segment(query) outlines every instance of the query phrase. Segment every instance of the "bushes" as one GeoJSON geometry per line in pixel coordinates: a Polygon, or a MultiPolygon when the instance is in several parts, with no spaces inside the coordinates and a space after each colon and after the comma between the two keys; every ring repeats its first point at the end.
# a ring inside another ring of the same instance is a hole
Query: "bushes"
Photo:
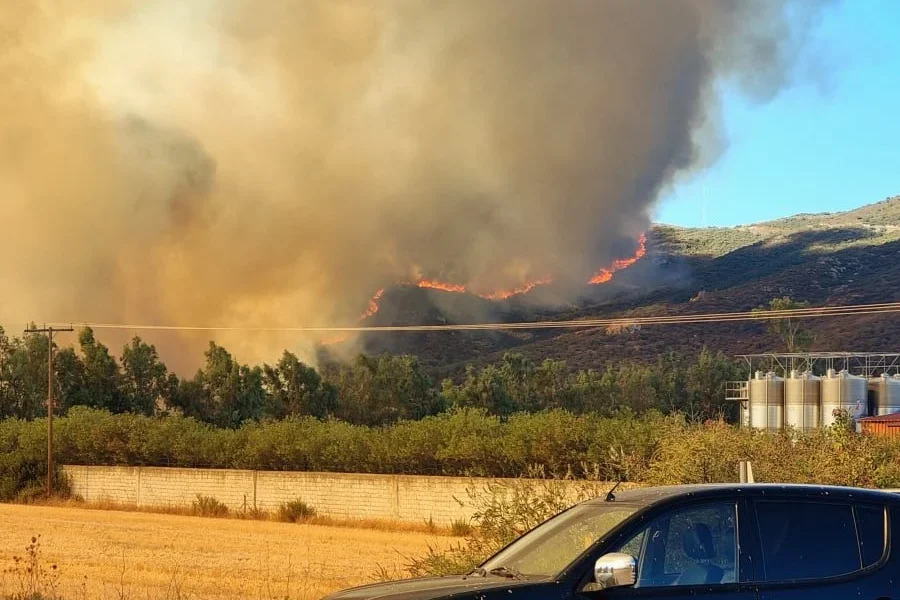
{"type": "Polygon", "coordinates": [[[900,443],[887,438],[856,434],[840,426],[802,433],[790,430],[774,433],[742,431],[721,422],[712,422],[700,426],[670,425],[661,437],[657,454],[646,473],[645,482],[654,485],[736,481],[739,460],[752,460],[756,481],[830,484],[866,487],[900,487],[900,443]]]}
{"type": "Polygon", "coordinates": [[[453,537],[467,537],[474,533],[474,528],[471,522],[464,520],[454,520],[451,524],[450,532],[453,537]]]}
{"type": "MultiPolygon", "coordinates": [[[[619,467],[609,461],[611,446],[627,454],[637,454],[634,465],[643,466],[658,442],[658,424],[666,420],[661,417],[602,418],[559,411],[513,415],[506,421],[478,409],[461,409],[424,419],[371,428],[339,421],[297,417],[276,422],[250,423],[237,430],[217,429],[187,417],[150,417],[127,414],[116,415],[83,407],[73,407],[67,416],[56,420],[57,461],[64,464],[164,466],[313,471],[500,476],[517,477],[534,465],[541,465],[549,473],[583,473],[585,464],[599,463],[604,474],[612,477],[619,467]]],[[[43,475],[46,447],[45,422],[10,420],[0,422],[1,474],[22,476],[8,485],[19,490],[24,482],[43,475]]]]}
{"type": "MultiPolygon", "coordinates": [[[[587,476],[661,484],[736,480],[738,460],[752,460],[757,480],[814,482],[880,486],[900,486],[900,442],[858,435],[839,427],[820,432],[772,434],[742,431],[720,421],[689,425],[683,418],[650,412],[638,417],[624,411],[614,418],[572,414],[561,410],[512,415],[506,419],[489,415],[483,409],[458,409],[425,419],[372,428],[331,420],[297,417],[276,422],[250,423],[238,429],[217,429],[188,417],[149,417],[75,407],[56,423],[56,462],[64,464],[165,466],[470,476],[517,477],[538,466],[546,477],[587,476]]],[[[25,487],[42,485],[46,468],[46,424],[44,420],[26,421],[11,419],[0,422],[0,500],[13,500],[25,487]]]]}
{"type": "Polygon", "coordinates": [[[192,511],[195,516],[208,517],[222,518],[228,516],[229,508],[223,503],[213,497],[197,494],[196,499],[192,504],[192,511]]]}
{"type": "Polygon", "coordinates": [[[317,513],[315,508],[307,504],[299,499],[280,505],[277,514],[278,520],[283,522],[298,523],[307,521],[315,517],[317,513]]]}

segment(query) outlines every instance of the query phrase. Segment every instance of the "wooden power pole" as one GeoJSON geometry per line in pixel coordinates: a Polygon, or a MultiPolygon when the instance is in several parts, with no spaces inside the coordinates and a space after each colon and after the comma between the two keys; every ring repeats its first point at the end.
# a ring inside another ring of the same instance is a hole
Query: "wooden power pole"
{"type": "Polygon", "coordinates": [[[47,426],[47,483],[46,481],[48,499],[52,494],[53,488],[53,334],[59,332],[71,332],[75,330],[71,327],[63,328],[56,328],[52,327],[34,328],[25,329],[25,333],[47,333],[48,339],[48,369],[47,426]]]}

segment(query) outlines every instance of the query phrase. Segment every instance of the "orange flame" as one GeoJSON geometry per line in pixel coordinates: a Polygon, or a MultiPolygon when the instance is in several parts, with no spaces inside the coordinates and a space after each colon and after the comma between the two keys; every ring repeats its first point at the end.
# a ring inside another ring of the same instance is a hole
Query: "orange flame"
{"type": "Polygon", "coordinates": [[[616,260],[608,267],[602,269],[595,274],[589,281],[590,284],[600,284],[605,283],[611,280],[615,272],[629,267],[646,255],[646,234],[642,234],[639,239],[639,246],[634,255],[629,258],[616,260]]]}
{"type": "Polygon", "coordinates": [[[361,315],[359,320],[361,321],[376,314],[380,308],[378,302],[384,294],[384,288],[379,288],[372,297],[369,301],[368,307],[361,315]]]}
{"type": "Polygon", "coordinates": [[[486,294],[478,294],[479,297],[490,300],[504,300],[516,295],[528,293],[538,286],[545,285],[552,283],[553,278],[549,276],[539,280],[528,282],[519,287],[507,290],[502,290],[486,294]]]}
{"type": "MultiPolygon", "coordinates": [[[[641,235],[638,241],[639,246],[634,255],[625,259],[617,259],[609,266],[601,269],[589,280],[589,284],[601,284],[611,281],[615,272],[628,268],[646,255],[646,244],[647,238],[646,233],[641,235]]],[[[539,286],[551,284],[553,279],[550,275],[545,278],[529,282],[515,288],[487,293],[476,293],[475,295],[488,300],[505,300],[514,296],[527,293],[539,286]]],[[[411,284],[424,289],[434,289],[447,292],[458,293],[466,293],[469,289],[464,285],[451,283],[433,279],[422,279],[411,284]]],[[[369,301],[368,308],[360,315],[359,322],[376,314],[380,308],[378,303],[384,293],[384,288],[379,288],[369,301]]],[[[321,345],[328,345],[344,342],[350,337],[346,334],[343,334],[321,341],[321,345]]]]}
{"type": "Polygon", "coordinates": [[[320,340],[320,345],[324,346],[328,346],[341,343],[349,339],[349,334],[341,334],[331,337],[320,340]]]}
{"type": "Polygon", "coordinates": [[[465,285],[454,284],[437,280],[423,279],[415,283],[418,288],[435,289],[448,292],[460,293],[464,293],[468,290],[465,285]]]}
{"type": "MultiPolygon", "coordinates": [[[[384,288],[379,288],[369,301],[368,308],[359,316],[359,321],[362,321],[372,316],[378,312],[380,308],[378,302],[384,294],[384,288]]],[[[341,343],[350,338],[349,334],[344,333],[323,339],[318,342],[323,346],[327,346],[341,343]]]]}

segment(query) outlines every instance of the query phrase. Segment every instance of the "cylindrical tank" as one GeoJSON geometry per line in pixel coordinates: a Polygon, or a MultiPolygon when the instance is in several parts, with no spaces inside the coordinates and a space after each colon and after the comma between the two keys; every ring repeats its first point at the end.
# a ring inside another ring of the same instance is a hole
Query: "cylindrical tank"
{"type": "Polygon", "coordinates": [[[809,373],[799,373],[792,371],[789,378],[785,380],[785,425],[791,427],[802,430],[812,429],[818,427],[820,421],[821,387],[819,378],[809,373]]]}
{"type": "Polygon", "coordinates": [[[759,429],[782,429],[784,422],[784,379],[771,372],[764,374],[757,372],[754,379],[750,380],[749,391],[749,398],[750,426],[759,429]]]}
{"type": "Polygon", "coordinates": [[[850,417],[855,421],[862,417],[867,415],[868,383],[867,378],[851,375],[845,370],[837,373],[830,369],[825,377],[821,381],[821,402],[822,424],[827,427],[835,423],[835,411],[840,409],[848,412],[850,417]]]}
{"type": "Polygon", "coordinates": [[[868,388],[874,397],[874,411],[872,414],[878,416],[897,413],[900,412],[900,379],[897,375],[889,378],[887,374],[883,374],[879,377],[869,379],[868,384],[868,388]]]}

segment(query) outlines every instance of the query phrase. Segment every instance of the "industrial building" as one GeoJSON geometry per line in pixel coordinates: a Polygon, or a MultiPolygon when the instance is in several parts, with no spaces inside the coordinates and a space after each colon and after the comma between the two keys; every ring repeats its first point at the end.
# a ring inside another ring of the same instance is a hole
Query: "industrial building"
{"type": "Polygon", "coordinates": [[[728,382],[726,389],[726,400],[740,402],[740,426],[758,429],[778,430],[789,427],[800,431],[829,426],[835,423],[839,411],[844,411],[861,430],[861,421],[867,417],[900,414],[900,354],[882,353],[817,352],[813,353],[778,353],[738,355],[748,366],[748,377],[746,381],[728,382]]]}

